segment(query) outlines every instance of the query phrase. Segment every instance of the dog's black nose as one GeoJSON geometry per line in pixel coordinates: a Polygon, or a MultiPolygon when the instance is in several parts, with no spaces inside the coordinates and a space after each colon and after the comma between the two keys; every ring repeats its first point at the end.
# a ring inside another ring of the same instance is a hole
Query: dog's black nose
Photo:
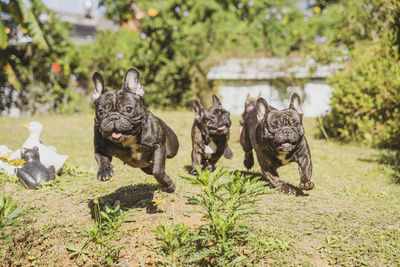
{"type": "Polygon", "coordinates": [[[115,121],[119,119],[119,116],[117,115],[111,115],[109,119],[111,121],[115,121]]]}
{"type": "Polygon", "coordinates": [[[284,135],[289,135],[291,131],[289,130],[291,129],[286,129],[288,128],[284,129],[283,130],[284,135]]]}

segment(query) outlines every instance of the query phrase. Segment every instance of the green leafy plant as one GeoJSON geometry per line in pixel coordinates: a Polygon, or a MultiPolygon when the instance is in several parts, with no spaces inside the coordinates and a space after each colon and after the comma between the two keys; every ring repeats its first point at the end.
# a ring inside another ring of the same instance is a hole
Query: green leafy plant
{"type": "Polygon", "coordinates": [[[4,192],[0,192],[0,229],[7,225],[13,224],[17,218],[22,216],[24,213],[21,206],[14,202],[11,197],[9,197],[5,196],[4,192]]]}
{"type": "Polygon", "coordinates": [[[245,176],[238,172],[235,174],[231,174],[219,167],[214,172],[204,171],[197,167],[199,176],[188,175],[181,176],[190,183],[201,187],[203,192],[187,199],[190,204],[197,205],[203,208],[206,212],[204,217],[208,223],[200,227],[199,234],[208,238],[201,241],[201,250],[190,257],[189,262],[196,262],[209,258],[220,266],[235,265],[243,261],[245,257],[239,255],[236,247],[240,242],[245,240],[245,235],[251,228],[248,224],[241,219],[251,214],[255,213],[254,205],[258,197],[265,193],[265,187],[266,183],[250,176],[245,176]]]}
{"type": "Polygon", "coordinates": [[[171,266],[178,266],[182,265],[185,261],[185,257],[194,252],[194,242],[199,240],[199,236],[194,235],[190,232],[190,228],[186,225],[182,223],[177,224],[173,223],[168,223],[167,219],[163,216],[163,224],[156,227],[157,228],[153,231],[160,236],[158,239],[161,244],[161,251],[164,257],[166,257],[168,261],[171,266]]]}
{"type": "Polygon", "coordinates": [[[79,248],[70,243],[67,243],[67,249],[69,252],[69,254],[68,254],[71,259],[75,259],[75,262],[79,265],[81,259],[83,264],[87,262],[89,259],[87,253],[89,253],[85,251],[89,244],[89,240],[87,237],[79,248]]]}
{"type": "Polygon", "coordinates": [[[224,266],[234,266],[239,264],[245,260],[246,256],[240,256],[238,252],[238,246],[246,241],[246,234],[250,231],[251,227],[242,219],[249,215],[255,213],[254,205],[260,195],[265,194],[265,187],[266,183],[250,176],[245,176],[238,172],[231,174],[219,167],[214,172],[202,171],[201,168],[197,168],[199,175],[195,176],[188,174],[181,177],[191,184],[199,187],[201,192],[188,198],[188,203],[201,207],[204,212],[204,219],[207,223],[202,225],[191,234],[187,226],[181,224],[173,225],[168,225],[165,219],[163,225],[156,228],[156,232],[161,236],[160,240],[162,244],[163,253],[167,256],[171,264],[177,264],[182,257],[190,254],[185,261],[185,263],[192,264],[197,263],[224,266]],[[193,247],[195,241],[196,247],[193,247]],[[190,247],[188,243],[193,245],[190,247]]]}
{"type": "Polygon", "coordinates": [[[104,203],[103,209],[100,209],[100,201],[95,199],[94,203],[95,205],[94,207],[95,221],[94,225],[84,230],[84,235],[88,237],[90,241],[94,242],[98,245],[98,249],[94,250],[95,255],[100,258],[103,263],[106,263],[111,265],[115,264],[115,261],[119,258],[119,254],[120,250],[124,247],[124,245],[114,244],[114,240],[115,241],[120,238],[118,233],[120,228],[122,224],[126,219],[128,213],[123,211],[120,207],[120,202],[116,201],[112,206],[108,203],[104,203]]]}
{"type": "Polygon", "coordinates": [[[75,259],[76,263],[80,262],[81,259],[84,264],[88,261],[90,255],[99,259],[102,264],[115,265],[115,263],[119,258],[120,251],[125,245],[116,244],[116,242],[120,237],[120,227],[126,220],[128,213],[121,209],[119,200],[112,205],[108,203],[101,203],[102,200],[97,199],[93,201],[94,205],[93,209],[95,220],[94,224],[83,230],[82,234],[86,237],[82,244],[78,247],[70,243],[67,244],[67,249],[71,258],[75,259]]]}

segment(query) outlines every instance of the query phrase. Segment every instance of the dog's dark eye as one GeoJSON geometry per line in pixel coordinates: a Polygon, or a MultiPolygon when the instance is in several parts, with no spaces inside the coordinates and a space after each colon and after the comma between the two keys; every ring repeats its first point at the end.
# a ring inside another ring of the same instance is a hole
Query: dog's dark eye
{"type": "Polygon", "coordinates": [[[299,122],[296,121],[292,121],[291,123],[293,126],[298,127],[299,126],[299,122]]]}
{"type": "Polygon", "coordinates": [[[276,130],[278,126],[277,123],[272,123],[271,125],[270,123],[270,128],[274,130],[275,128],[276,130]]]}
{"type": "Polygon", "coordinates": [[[98,115],[98,116],[102,116],[104,114],[104,110],[102,109],[100,109],[97,111],[98,115]]]}
{"type": "Polygon", "coordinates": [[[127,113],[131,113],[133,109],[134,108],[127,106],[129,107],[125,107],[125,109],[127,113]]]}

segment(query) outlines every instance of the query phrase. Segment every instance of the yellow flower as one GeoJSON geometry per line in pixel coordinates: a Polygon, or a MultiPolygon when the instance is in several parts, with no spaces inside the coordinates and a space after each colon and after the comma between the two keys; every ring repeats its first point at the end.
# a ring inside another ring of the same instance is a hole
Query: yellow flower
{"type": "Polygon", "coordinates": [[[296,35],[295,36],[299,34],[298,30],[294,30],[292,33],[294,34],[292,35],[296,35]]]}
{"type": "Polygon", "coordinates": [[[165,199],[160,199],[162,200],[155,200],[153,206],[156,206],[167,202],[166,201],[165,199]]]}
{"type": "Polygon", "coordinates": [[[158,13],[158,11],[154,8],[150,8],[148,11],[148,15],[151,17],[155,17],[158,13]]]}
{"type": "Polygon", "coordinates": [[[98,199],[96,199],[92,202],[96,205],[99,203],[98,199]]]}
{"type": "Polygon", "coordinates": [[[316,13],[322,12],[321,11],[320,7],[315,7],[314,10],[315,14],[316,13]]]}
{"type": "Polygon", "coordinates": [[[5,33],[8,34],[11,32],[10,28],[6,27],[5,29],[5,33]]]}
{"type": "Polygon", "coordinates": [[[10,154],[8,151],[7,153],[0,157],[1,160],[8,161],[9,156],[10,158],[10,154]]]}
{"type": "Polygon", "coordinates": [[[22,159],[18,160],[16,160],[8,162],[8,165],[15,166],[19,166],[24,164],[26,162],[22,159]]]}

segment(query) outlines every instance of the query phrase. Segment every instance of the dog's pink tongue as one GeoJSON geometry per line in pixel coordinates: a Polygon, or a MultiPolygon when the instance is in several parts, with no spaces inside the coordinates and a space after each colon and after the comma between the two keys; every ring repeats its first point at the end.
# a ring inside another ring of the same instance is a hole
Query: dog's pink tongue
{"type": "Polygon", "coordinates": [[[117,132],[113,132],[112,134],[112,138],[117,139],[119,139],[122,135],[122,133],[117,132]]]}
{"type": "Polygon", "coordinates": [[[223,130],[227,127],[225,126],[226,125],[222,126],[216,129],[219,130],[223,130]]]}
{"type": "Polygon", "coordinates": [[[282,146],[285,147],[289,147],[290,145],[290,143],[283,143],[282,146]]]}

